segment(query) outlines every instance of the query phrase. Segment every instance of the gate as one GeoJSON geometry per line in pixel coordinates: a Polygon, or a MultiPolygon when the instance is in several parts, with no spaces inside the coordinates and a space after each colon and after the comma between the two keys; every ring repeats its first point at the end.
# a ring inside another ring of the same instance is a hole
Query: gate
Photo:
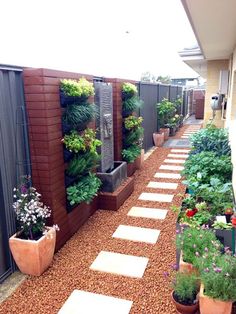
{"type": "Polygon", "coordinates": [[[15,270],[15,266],[9,251],[8,243],[8,239],[15,231],[15,221],[12,207],[13,199],[13,189],[19,181],[20,177],[25,174],[30,174],[30,164],[28,140],[27,129],[23,84],[22,75],[22,69],[5,66],[0,66],[0,283],[11,273],[15,270]]]}

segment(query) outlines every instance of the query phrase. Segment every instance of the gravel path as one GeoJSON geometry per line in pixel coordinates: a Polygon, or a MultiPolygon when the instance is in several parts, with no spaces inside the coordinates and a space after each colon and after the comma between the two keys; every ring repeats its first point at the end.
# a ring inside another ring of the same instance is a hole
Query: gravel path
{"type": "MultiPolygon", "coordinates": [[[[97,211],[64,246],[55,256],[52,266],[41,277],[28,277],[14,293],[4,302],[0,306],[0,314],[22,314],[26,313],[49,314],[56,314],[74,289],[83,290],[117,297],[133,301],[130,313],[145,314],[167,314],[176,313],[170,297],[170,288],[163,276],[163,271],[168,271],[175,262],[175,228],[176,216],[170,209],[164,221],[126,216],[132,206],[152,207],[156,208],[169,209],[171,205],[180,205],[182,197],[177,194],[184,193],[185,189],[180,180],[164,179],[157,179],[153,177],[156,172],[171,172],[163,170],[158,170],[171,149],[162,147],[156,149],[144,163],[141,170],[137,171],[135,175],[135,191],[117,212],[101,210],[97,211]],[[109,251],[131,255],[148,257],[149,261],[143,277],[139,279],[98,272],[88,269],[100,251],[109,251]],[[114,232],[120,224],[158,229],[161,231],[156,245],[111,238],[114,232]],[[175,195],[172,203],[163,203],[137,200],[141,192],[167,193],[175,195]],[[151,189],[146,187],[149,181],[175,182],[179,183],[176,190],[151,189]]],[[[182,134],[183,129],[178,135],[182,134]]]]}

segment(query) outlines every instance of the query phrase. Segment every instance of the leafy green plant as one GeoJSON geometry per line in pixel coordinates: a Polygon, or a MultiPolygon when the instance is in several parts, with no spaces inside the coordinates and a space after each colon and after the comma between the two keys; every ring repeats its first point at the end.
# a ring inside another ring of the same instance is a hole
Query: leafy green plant
{"type": "MultiPolygon", "coordinates": [[[[218,299],[224,301],[232,301],[236,300],[236,257],[229,254],[223,254],[216,259],[212,261],[202,270],[200,275],[202,283],[204,284],[204,294],[214,299],[218,299]]],[[[206,264],[205,260],[203,260],[203,264],[206,264]]]]}
{"type": "Polygon", "coordinates": [[[223,230],[223,229],[227,230],[231,230],[232,228],[232,223],[228,223],[220,222],[215,221],[212,226],[214,229],[219,229],[223,230]]]}
{"type": "Polygon", "coordinates": [[[199,228],[186,228],[179,233],[178,232],[176,240],[176,245],[178,249],[182,250],[183,256],[183,260],[196,266],[198,263],[197,259],[207,252],[210,253],[214,253],[218,254],[222,247],[221,243],[217,240],[215,235],[212,230],[207,230],[199,228]]]}
{"type": "Polygon", "coordinates": [[[187,179],[191,178],[202,183],[208,183],[211,177],[217,178],[224,182],[229,182],[232,178],[232,167],[231,160],[230,156],[219,156],[214,152],[210,152],[204,151],[195,155],[191,155],[184,164],[185,168],[181,173],[186,176],[187,179]]]}
{"type": "Polygon", "coordinates": [[[141,126],[143,119],[142,117],[138,117],[132,115],[128,116],[128,117],[124,119],[124,125],[127,130],[130,130],[141,126]]]}
{"type": "Polygon", "coordinates": [[[69,176],[74,177],[78,177],[88,173],[91,170],[96,167],[97,167],[97,164],[100,159],[100,156],[96,153],[89,151],[81,155],[75,155],[75,156],[69,163],[66,172],[69,176]]]}
{"type": "Polygon", "coordinates": [[[91,129],[87,128],[81,136],[77,131],[73,130],[72,130],[70,134],[65,135],[62,141],[67,149],[72,152],[76,153],[89,151],[94,153],[97,154],[97,147],[101,146],[101,141],[97,139],[96,138],[96,132],[91,129]]]}
{"type": "Polygon", "coordinates": [[[74,104],[67,106],[63,114],[62,119],[63,122],[75,129],[88,124],[88,123],[94,119],[96,110],[95,105],[87,103],[85,103],[80,105],[74,104]]]}
{"type": "Polygon", "coordinates": [[[123,83],[122,88],[122,96],[123,100],[125,100],[131,98],[136,95],[138,91],[136,86],[134,84],[127,82],[125,83],[123,83]]]}
{"type": "Polygon", "coordinates": [[[141,148],[137,145],[132,145],[126,149],[124,149],[122,150],[122,154],[123,160],[127,162],[127,163],[131,163],[135,161],[135,159],[139,156],[141,152],[141,148]]]}
{"type": "Polygon", "coordinates": [[[90,203],[94,197],[95,196],[96,196],[99,189],[101,185],[102,184],[100,179],[94,174],[90,173],[86,176],[82,177],[80,181],[76,184],[67,188],[67,198],[70,203],[70,205],[73,205],[78,204],[82,202],[90,203]]]}
{"type": "Polygon", "coordinates": [[[178,302],[185,305],[191,305],[195,303],[196,301],[196,297],[199,290],[199,281],[196,275],[187,273],[180,272],[176,272],[172,287],[173,287],[174,291],[174,297],[176,300],[178,302]]]}
{"type": "Polygon", "coordinates": [[[228,133],[227,129],[218,128],[210,126],[208,127],[200,130],[195,134],[191,136],[190,141],[193,147],[192,154],[196,154],[201,152],[204,151],[210,151],[215,153],[215,155],[220,156],[225,155],[230,156],[231,154],[231,150],[229,144],[228,137],[228,133]]]}
{"type": "Polygon", "coordinates": [[[141,140],[143,136],[144,130],[142,127],[136,127],[136,128],[131,130],[127,133],[124,134],[123,142],[123,146],[126,148],[134,144],[140,145],[140,140],[141,140]]]}
{"type": "Polygon", "coordinates": [[[130,113],[137,110],[138,109],[142,107],[143,103],[143,101],[138,98],[139,97],[134,96],[133,97],[124,101],[123,100],[122,107],[123,115],[128,114],[126,113],[130,113]]]}
{"type": "Polygon", "coordinates": [[[176,109],[174,104],[167,99],[165,97],[161,102],[156,105],[157,110],[160,121],[160,126],[163,127],[168,126],[166,125],[170,123],[170,119],[175,115],[176,109]]]}
{"type": "Polygon", "coordinates": [[[85,78],[82,78],[78,81],[70,79],[65,79],[61,80],[60,85],[61,90],[68,96],[79,97],[85,96],[86,97],[93,96],[94,94],[94,88],[92,83],[88,82],[85,78]]]}

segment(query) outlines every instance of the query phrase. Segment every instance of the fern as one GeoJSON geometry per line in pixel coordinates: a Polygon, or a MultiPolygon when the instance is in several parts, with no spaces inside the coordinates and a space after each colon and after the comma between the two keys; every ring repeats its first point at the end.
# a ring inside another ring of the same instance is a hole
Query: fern
{"type": "Polygon", "coordinates": [[[138,97],[135,96],[123,102],[123,103],[122,107],[123,106],[122,110],[123,108],[123,113],[132,112],[136,110],[142,106],[143,105],[143,101],[138,98],[138,97]]]}
{"type": "Polygon", "coordinates": [[[79,126],[88,124],[90,121],[94,119],[95,115],[95,106],[94,104],[84,103],[86,104],[78,105],[75,104],[71,105],[67,106],[67,107],[63,115],[63,122],[64,122],[74,128],[78,128],[79,126]]]}
{"type": "Polygon", "coordinates": [[[78,177],[83,175],[87,173],[91,170],[96,167],[100,157],[97,153],[91,152],[90,151],[82,155],[77,155],[70,161],[66,172],[67,172],[68,175],[74,177],[78,177]]]}

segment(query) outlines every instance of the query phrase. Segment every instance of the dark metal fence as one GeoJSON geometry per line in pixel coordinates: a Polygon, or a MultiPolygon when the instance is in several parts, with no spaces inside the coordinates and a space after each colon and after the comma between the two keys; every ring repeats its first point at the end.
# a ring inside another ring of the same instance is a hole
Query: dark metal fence
{"type": "Polygon", "coordinates": [[[159,125],[156,107],[156,104],[162,100],[163,98],[167,98],[171,101],[175,101],[177,98],[182,97],[182,86],[176,86],[157,84],[148,83],[144,82],[139,82],[139,94],[145,105],[141,108],[140,113],[144,120],[143,122],[144,132],[144,140],[143,147],[146,152],[149,149],[153,146],[153,133],[159,131],[159,125]]]}
{"type": "Polygon", "coordinates": [[[8,67],[0,65],[0,282],[13,271],[15,267],[9,251],[8,242],[8,238],[14,233],[15,229],[13,210],[12,206],[13,200],[13,189],[19,181],[21,175],[26,174],[30,174],[30,160],[29,155],[26,117],[24,101],[24,94],[22,76],[22,70],[18,68],[8,67]]]}

